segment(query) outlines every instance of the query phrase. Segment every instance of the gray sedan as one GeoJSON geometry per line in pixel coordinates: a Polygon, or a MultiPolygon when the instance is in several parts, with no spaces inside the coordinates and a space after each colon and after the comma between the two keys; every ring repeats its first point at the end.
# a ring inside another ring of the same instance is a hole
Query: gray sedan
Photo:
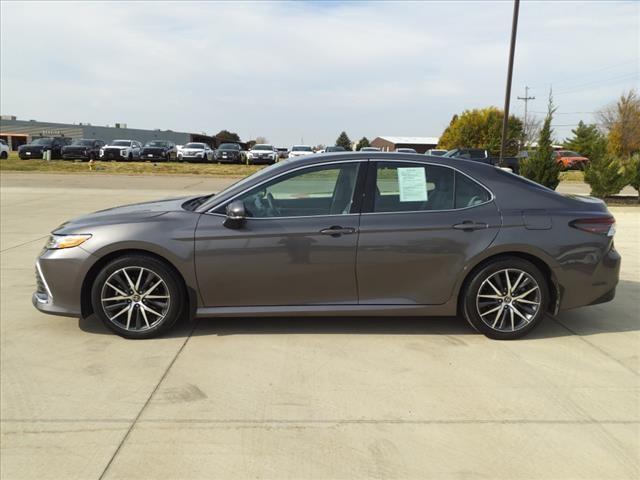
{"type": "Polygon", "coordinates": [[[372,152],[305,156],[265,168],[216,195],[144,203],[105,210],[67,222],[54,231],[36,264],[37,287],[32,303],[42,312],[72,316],[95,314],[108,328],[127,338],[149,338],[167,331],[180,317],[352,315],[369,316],[463,316],[477,330],[494,339],[513,339],[527,334],[542,321],[545,314],[555,315],[561,310],[613,300],[621,261],[612,241],[616,223],[603,202],[592,198],[563,195],[495,167],[470,161],[412,154],[372,152]]]}

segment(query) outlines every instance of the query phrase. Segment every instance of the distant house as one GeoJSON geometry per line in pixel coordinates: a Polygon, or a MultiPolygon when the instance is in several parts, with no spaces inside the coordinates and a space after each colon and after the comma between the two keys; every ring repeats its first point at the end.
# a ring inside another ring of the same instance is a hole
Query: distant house
{"type": "Polygon", "coordinates": [[[393,151],[398,148],[413,148],[419,153],[424,153],[428,150],[436,147],[440,137],[411,137],[389,136],[382,136],[380,137],[376,137],[370,144],[371,146],[379,148],[383,151],[393,151]]]}

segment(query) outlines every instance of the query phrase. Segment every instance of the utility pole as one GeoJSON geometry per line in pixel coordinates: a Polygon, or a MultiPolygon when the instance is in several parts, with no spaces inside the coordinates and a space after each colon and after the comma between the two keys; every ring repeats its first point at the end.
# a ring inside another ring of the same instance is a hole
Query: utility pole
{"type": "Polygon", "coordinates": [[[528,101],[530,100],[534,100],[536,96],[530,96],[528,95],[529,87],[525,85],[525,96],[523,97],[518,96],[517,99],[519,100],[523,100],[524,102],[524,122],[523,129],[525,138],[525,142],[526,142],[528,133],[527,126],[527,119],[528,121],[527,111],[528,101]]]}
{"type": "Polygon", "coordinates": [[[517,29],[520,0],[514,0],[514,5],[512,23],[511,38],[509,56],[507,80],[505,95],[505,102],[503,124],[499,162],[502,166],[507,134],[510,100],[514,57],[517,29]]]}

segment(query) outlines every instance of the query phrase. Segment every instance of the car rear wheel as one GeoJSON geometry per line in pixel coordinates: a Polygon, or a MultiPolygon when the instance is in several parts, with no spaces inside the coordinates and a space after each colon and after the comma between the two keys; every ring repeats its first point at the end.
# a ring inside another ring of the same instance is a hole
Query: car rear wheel
{"type": "Polygon", "coordinates": [[[3,151],[1,152],[0,153],[0,158],[4,159],[8,158],[8,152],[4,151],[3,151]]]}
{"type": "Polygon", "coordinates": [[[547,282],[538,268],[530,262],[516,257],[508,257],[488,263],[475,272],[467,286],[463,300],[463,313],[467,321],[478,331],[493,339],[508,340],[522,337],[535,328],[543,319],[549,303],[549,296],[547,282]]]}
{"type": "Polygon", "coordinates": [[[178,319],[183,309],[183,297],[178,275],[164,263],[154,258],[142,255],[129,255],[111,261],[98,274],[92,287],[91,296],[93,310],[106,326],[117,334],[126,338],[137,339],[151,338],[159,335],[171,328],[178,319]]]}

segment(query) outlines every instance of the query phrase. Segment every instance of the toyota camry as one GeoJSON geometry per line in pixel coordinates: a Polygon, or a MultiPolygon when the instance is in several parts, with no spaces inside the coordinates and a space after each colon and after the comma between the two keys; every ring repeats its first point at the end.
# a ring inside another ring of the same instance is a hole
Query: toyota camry
{"type": "Polygon", "coordinates": [[[466,160],[410,154],[375,152],[347,152],[304,157],[270,166],[214,195],[156,201],[103,210],[62,224],[52,234],[36,263],[36,288],[32,302],[41,312],[71,316],[94,315],[114,332],[128,338],[149,338],[165,332],[182,316],[197,318],[221,316],[463,316],[473,328],[494,339],[515,339],[528,333],[547,316],[564,310],[613,300],[621,259],[614,246],[615,221],[602,201],[589,197],[563,195],[498,168],[466,160]]]}

